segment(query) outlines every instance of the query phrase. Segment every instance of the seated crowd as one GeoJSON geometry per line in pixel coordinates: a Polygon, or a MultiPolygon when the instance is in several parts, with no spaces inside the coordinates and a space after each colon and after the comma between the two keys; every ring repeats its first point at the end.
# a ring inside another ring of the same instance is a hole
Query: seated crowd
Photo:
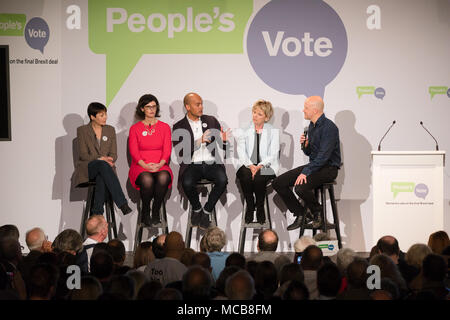
{"type": "Polygon", "coordinates": [[[231,253],[225,252],[226,238],[224,231],[217,227],[209,228],[201,240],[199,252],[186,247],[181,234],[175,231],[157,236],[153,240],[140,243],[134,255],[132,265],[125,265],[126,251],[122,241],[114,238],[105,243],[108,225],[102,215],[91,216],[85,225],[88,237],[85,241],[77,231],[70,229],[63,230],[52,242],[48,241],[42,228],[35,228],[26,232],[26,243],[30,251],[26,256],[22,254],[23,247],[19,244],[19,231],[15,225],[4,225],[0,227],[0,300],[247,300],[449,300],[449,270],[450,242],[446,231],[439,231],[430,235],[428,244],[416,243],[405,253],[400,250],[398,241],[392,236],[385,236],[380,239],[367,258],[360,256],[351,248],[341,248],[335,256],[327,257],[316,244],[324,234],[318,234],[313,238],[304,235],[294,243],[295,259],[289,259],[290,254],[276,252],[278,244],[278,236],[274,230],[263,230],[258,237],[258,252],[248,257],[236,252],[231,253]],[[368,268],[371,264],[379,267],[379,281],[374,281],[368,268]]]}

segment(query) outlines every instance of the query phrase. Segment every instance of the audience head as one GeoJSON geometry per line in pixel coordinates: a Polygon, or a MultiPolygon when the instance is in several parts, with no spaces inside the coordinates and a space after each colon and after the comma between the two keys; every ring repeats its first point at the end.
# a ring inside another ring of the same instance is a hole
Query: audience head
{"type": "Polygon", "coordinates": [[[37,264],[31,268],[30,276],[30,280],[27,287],[29,292],[30,300],[49,300],[55,295],[56,291],[57,284],[59,276],[59,272],[57,268],[50,264],[37,264]]]}
{"type": "Polygon", "coordinates": [[[203,252],[198,252],[193,255],[191,263],[193,263],[190,265],[198,265],[210,271],[211,272],[212,271],[211,262],[209,255],[203,252]]]}
{"type": "Polygon", "coordinates": [[[138,295],[139,291],[144,284],[146,283],[147,279],[147,278],[144,272],[142,271],[134,270],[130,270],[124,274],[134,280],[134,292],[133,299],[136,299],[138,295]]]}
{"type": "Polygon", "coordinates": [[[133,268],[136,269],[142,266],[145,266],[155,259],[155,256],[152,249],[152,242],[146,241],[141,243],[140,243],[136,249],[136,250],[133,261],[133,268]]]}
{"type": "Polygon", "coordinates": [[[0,226],[0,241],[1,241],[6,238],[11,237],[15,238],[18,241],[20,236],[18,228],[14,225],[10,224],[7,224],[5,225],[0,226]]]}
{"type": "Polygon", "coordinates": [[[185,245],[181,234],[175,231],[172,231],[167,235],[165,240],[164,245],[165,256],[175,258],[179,260],[180,259],[182,254],[185,247],[185,245]]]}
{"type": "Polygon", "coordinates": [[[309,300],[309,291],[307,287],[303,282],[296,280],[291,280],[288,286],[283,295],[283,300],[309,300]]]}
{"type": "Polygon", "coordinates": [[[130,277],[126,275],[116,275],[111,278],[109,285],[109,293],[115,294],[118,295],[123,295],[124,299],[127,300],[132,300],[134,296],[135,292],[135,287],[134,280],[130,277]]]}
{"type": "Polygon", "coordinates": [[[242,269],[236,266],[228,266],[223,269],[220,274],[216,281],[215,286],[215,287],[220,295],[226,296],[225,289],[226,282],[229,277],[233,274],[241,270],[242,269]]]}
{"type": "Polygon", "coordinates": [[[225,232],[218,227],[212,227],[207,230],[207,231],[205,235],[206,239],[206,245],[208,249],[209,252],[212,252],[221,251],[224,246],[225,246],[226,242],[226,237],[225,232]]]}
{"type": "Polygon", "coordinates": [[[268,229],[264,230],[259,234],[258,239],[258,250],[261,251],[276,251],[278,244],[278,236],[276,232],[272,230],[268,229]]]}
{"type": "Polygon", "coordinates": [[[447,264],[443,257],[439,255],[435,254],[429,254],[424,258],[422,267],[423,275],[424,279],[431,281],[442,282],[445,280],[447,272],[447,264]]]}
{"type": "Polygon", "coordinates": [[[152,281],[145,282],[139,290],[137,296],[137,300],[155,300],[155,297],[158,292],[159,291],[163,288],[161,282],[156,280],[152,280],[152,281]]]}
{"type": "Polygon", "coordinates": [[[256,270],[255,279],[255,286],[256,292],[260,295],[265,299],[270,299],[278,288],[278,272],[275,266],[272,262],[268,261],[263,261],[258,263],[256,270]]]}
{"type": "Polygon", "coordinates": [[[302,269],[299,264],[295,263],[291,263],[283,266],[280,273],[280,286],[284,284],[286,282],[292,280],[296,280],[302,282],[304,282],[304,274],[302,269]]]}
{"type": "Polygon", "coordinates": [[[161,259],[165,257],[164,246],[164,245],[166,238],[166,234],[162,234],[157,237],[154,238],[152,242],[152,250],[156,259],[161,259]]]}
{"type": "Polygon", "coordinates": [[[347,280],[350,287],[356,289],[367,288],[367,280],[369,276],[366,269],[370,266],[367,260],[359,257],[355,257],[351,263],[348,266],[346,270],[347,280]]]}
{"type": "Polygon", "coordinates": [[[408,264],[420,270],[422,267],[422,263],[424,259],[427,255],[431,254],[432,252],[431,248],[424,244],[419,243],[412,245],[408,250],[406,254],[405,259],[407,263],[408,264]]]}
{"type": "Polygon", "coordinates": [[[0,258],[1,258],[17,266],[18,264],[22,259],[21,245],[20,244],[18,240],[14,237],[5,237],[7,238],[3,238],[0,242],[0,258]]]}
{"type": "Polygon", "coordinates": [[[114,270],[113,259],[110,253],[100,250],[94,254],[92,254],[90,262],[90,271],[92,275],[101,281],[107,281],[111,276],[114,270]]]}
{"type": "Polygon", "coordinates": [[[80,289],[74,289],[70,291],[69,298],[71,300],[97,300],[99,296],[103,293],[103,289],[101,283],[95,277],[91,276],[82,276],[80,283],[80,289]]]}
{"type": "Polygon", "coordinates": [[[108,245],[107,249],[108,251],[111,255],[113,259],[113,262],[115,265],[122,266],[125,260],[126,255],[124,243],[118,239],[112,239],[106,244],[108,245]]]}
{"type": "Polygon", "coordinates": [[[396,283],[400,290],[406,289],[406,283],[399,270],[397,266],[391,258],[385,254],[379,254],[374,256],[370,260],[370,264],[379,266],[381,274],[381,278],[389,278],[396,283]]]}
{"type": "Polygon", "coordinates": [[[438,231],[433,233],[429,236],[428,245],[435,254],[443,254],[444,249],[450,245],[450,240],[448,234],[444,231],[438,231]]]}
{"type": "Polygon", "coordinates": [[[181,256],[180,261],[182,263],[187,267],[191,266],[192,264],[192,259],[196,252],[191,248],[184,248],[181,256]]]}
{"type": "Polygon", "coordinates": [[[184,273],[182,281],[182,293],[185,300],[209,300],[210,298],[212,286],[213,286],[211,273],[201,266],[196,265],[188,268],[188,270],[184,273]]]}
{"type": "Polygon", "coordinates": [[[382,237],[378,240],[377,245],[376,245],[379,251],[379,253],[382,253],[390,257],[396,264],[398,263],[398,259],[400,252],[399,244],[396,238],[392,237],[394,236],[387,235],[382,237]]]}
{"type": "Polygon", "coordinates": [[[336,297],[339,291],[341,285],[342,277],[341,273],[338,267],[333,263],[326,263],[320,267],[317,273],[317,287],[320,295],[328,297],[336,297]]]}
{"type": "Polygon", "coordinates": [[[176,301],[183,300],[183,297],[180,291],[176,289],[172,288],[162,288],[162,289],[158,291],[155,297],[155,300],[161,300],[176,301]]]}
{"type": "Polygon", "coordinates": [[[88,218],[88,219],[85,224],[86,232],[87,236],[94,239],[99,242],[103,242],[106,238],[108,234],[108,223],[106,220],[103,215],[93,215],[88,218]]]}
{"type": "Polygon", "coordinates": [[[57,235],[52,244],[52,247],[55,252],[59,252],[66,251],[74,255],[75,255],[81,251],[83,247],[83,240],[80,234],[76,231],[72,229],[66,229],[57,235]]]}
{"type": "Polygon", "coordinates": [[[255,294],[255,286],[254,281],[251,275],[247,271],[243,270],[239,270],[227,278],[225,285],[225,293],[229,300],[252,300],[255,294]]]}
{"type": "Polygon", "coordinates": [[[353,260],[356,256],[356,252],[353,250],[349,248],[343,248],[338,251],[336,264],[340,271],[342,275],[345,275],[345,272],[348,266],[353,260]]]}
{"type": "Polygon", "coordinates": [[[294,242],[294,249],[296,253],[300,253],[304,251],[308,246],[317,244],[316,243],[315,241],[312,237],[308,236],[302,236],[294,242]]]}
{"type": "Polygon", "coordinates": [[[41,228],[36,227],[26,232],[26,239],[25,239],[27,246],[28,247],[30,251],[35,250],[41,251],[42,250],[42,246],[45,240],[46,240],[46,236],[44,232],[41,228]]]}
{"type": "Polygon", "coordinates": [[[225,266],[236,266],[242,269],[245,269],[246,260],[244,256],[241,254],[237,252],[232,252],[227,258],[225,264],[225,266]]]}
{"type": "Polygon", "coordinates": [[[322,264],[323,256],[322,250],[317,246],[315,245],[309,245],[304,251],[302,257],[301,264],[300,264],[303,270],[315,270],[317,271],[322,264]]]}

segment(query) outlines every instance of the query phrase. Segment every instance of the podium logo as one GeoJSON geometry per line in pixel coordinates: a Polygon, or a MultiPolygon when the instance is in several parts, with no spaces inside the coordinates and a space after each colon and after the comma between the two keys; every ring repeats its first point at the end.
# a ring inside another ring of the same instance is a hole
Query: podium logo
{"type": "Polygon", "coordinates": [[[348,44],[346,31],[342,21],[338,15],[328,4],[321,0],[274,0],[269,2],[257,12],[249,28],[247,36],[247,52],[250,63],[255,72],[262,81],[275,90],[288,94],[323,95],[325,88],[339,73],[346,59],[348,44]]]}
{"type": "Polygon", "coordinates": [[[428,91],[430,95],[430,99],[434,99],[432,98],[436,95],[444,95],[446,94],[450,99],[450,90],[448,87],[444,86],[429,86],[428,91]]]}
{"type": "Polygon", "coordinates": [[[356,88],[356,92],[358,95],[358,99],[362,98],[361,97],[361,96],[369,94],[370,95],[374,95],[377,99],[381,99],[382,100],[386,94],[386,92],[384,88],[380,87],[376,88],[373,86],[359,86],[356,88]]]}
{"type": "Polygon", "coordinates": [[[419,198],[425,199],[429,192],[429,190],[428,186],[423,183],[416,184],[413,182],[391,182],[391,192],[394,192],[393,193],[394,200],[400,192],[408,193],[414,193],[419,198]]]}
{"type": "Polygon", "coordinates": [[[89,46],[94,53],[106,55],[106,99],[107,105],[111,102],[143,54],[232,54],[243,53],[243,37],[245,28],[253,9],[253,0],[223,0],[219,1],[203,0],[177,0],[159,1],[137,0],[90,0],[88,4],[89,46]]]}

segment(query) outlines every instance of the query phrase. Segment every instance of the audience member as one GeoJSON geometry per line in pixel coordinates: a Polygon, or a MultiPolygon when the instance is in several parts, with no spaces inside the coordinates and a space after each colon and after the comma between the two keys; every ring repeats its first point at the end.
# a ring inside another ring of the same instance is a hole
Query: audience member
{"type": "Polygon", "coordinates": [[[106,238],[108,234],[108,223],[103,215],[93,215],[88,218],[85,224],[85,226],[87,237],[83,244],[84,247],[83,250],[86,251],[88,264],[88,271],[89,269],[89,265],[93,250],[95,244],[103,242],[106,238]]]}
{"type": "Polygon", "coordinates": [[[283,266],[279,274],[280,274],[279,281],[279,286],[275,293],[274,292],[274,296],[282,298],[285,292],[285,291],[289,285],[291,280],[296,280],[302,282],[304,282],[304,276],[303,271],[298,263],[290,263],[283,266]]]}
{"type": "Polygon", "coordinates": [[[191,265],[198,265],[206,269],[211,273],[212,273],[211,260],[208,254],[207,254],[203,252],[196,252],[192,258],[191,265]]]}
{"type": "Polygon", "coordinates": [[[385,254],[377,254],[370,259],[370,264],[379,266],[381,274],[381,278],[389,278],[397,285],[400,292],[400,299],[406,296],[407,292],[407,286],[405,281],[398,268],[390,257],[385,254]]]}
{"type": "Polygon", "coordinates": [[[310,298],[308,289],[306,285],[302,282],[295,280],[291,280],[287,282],[289,284],[284,293],[282,297],[284,301],[285,300],[309,300],[310,298]]]}
{"type": "Polygon", "coordinates": [[[164,258],[165,255],[164,246],[167,234],[161,234],[153,239],[152,244],[152,250],[156,259],[160,259],[164,258]]]}
{"type": "Polygon", "coordinates": [[[51,300],[55,294],[59,273],[58,269],[53,266],[49,264],[39,264],[34,266],[31,270],[30,275],[30,282],[28,286],[29,296],[29,300],[51,300]]]}
{"type": "Polygon", "coordinates": [[[227,278],[225,285],[225,293],[229,300],[252,300],[255,294],[255,283],[253,278],[247,271],[243,270],[239,270],[227,278]]]}
{"type": "Polygon", "coordinates": [[[154,280],[153,281],[149,281],[144,283],[140,289],[137,296],[137,300],[155,300],[155,297],[158,292],[159,291],[163,288],[161,282],[154,280]]]}
{"type": "Polygon", "coordinates": [[[438,231],[433,233],[429,236],[428,245],[435,254],[443,254],[444,249],[450,245],[450,240],[448,234],[444,231],[438,231]]]}
{"type": "Polygon", "coordinates": [[[224,231],[217,227],[210,227],[207,231],[204,237],[206,238],[206,246],[208,251],[207,253],[211,259],[211,263],[213,279],[215,282],[219,276],[221,271],[225,268],[225,262],[229,255],[229,253],[221,251],[226,243],[226,236],[224,231]]]}
{"type": "Polygon", "coordinates": [[[435,254],[428,254],[423,261],[422,269],[423,279],[421,291],[424,292],[429,292],[433,293],[437,300],[445,300],[449,292],[445,284],[445,280],[447,273],[447,264],[443,257],[439,255],[435,254]]]}
{"type": "Polygon", "coordinates": [[[246,261],[245,257],[241,254],[237,252],[232,252],[227,258],[225,262],[225,265],[226,267],[231,266],[237,266],[242,269],[245,269],[246,261]]]}
{"type": "Polygon", "coordinates": [[[258,252],[249,258],[249,260],[253,260],[257,262],[267,261],[271,261],[275,266],[278,273],[280,272],[282,267],[287,264],[291,262],[287,256],[276,252],[278,244],[279,239],[277,233],[273,230],[267,229],[259,233],[258,239],[258,243],[257,248],[258,252]]]}
{"type": "Polygon", "coordinates": [[[180,261],[181,262],[188,268],[192,263],[192,259],[195,254],[195,251],[191,248],[184,248],[183,252],[181,256],[180,261]]]}
{"type": "Polygon", "coordinates": [[[146,266],[151,262],[155,260],[155,256],[152,249],[152,242],[146,241],[142,242],[137,246],[133,261],[133,268],[138,270],[140,271],[144,271],[146,266]]]}
{"type": "Polygon", "coordinates": [[[132,300],[134,296],[135,290],[135,285],[134,280],[130,277],[126,275],[116,275],[111,278],[109,285],[109,294],[123,295],[125,301],[126,300],[132,300]]]}
{"type": "Polygon", "coordinates": [[[228,266],[223,269],[218,278],[215,284],[216,294],[216,298],[215,296],[214,300],[224,300],[228,299],[226,295],[225,288],[226,282],[229,277],[233,274],[241,270],[242,269],[236,266],[228,266]]]}
{"type": "Polygon", "coordinates": [[[317,287],[319,295],[318,300],[334,300],[338,294],[341,284],[342,275],[341,274],[338,267],[333,263],[327,263],[322,265],[317,272],[317,287]]]}
{"type": "Polygon", "coordinates": [[[412,289],[418,290],[421,288],[422,284],[421,285],[422,278],[420,275],[421,270],[423,261],[426,256],[432,253],[431,248],[424,244],[418,243],[411,246],[408,250],[405,256],[405,260],[408,267],[408,269],[404,268],[408,272],[401,272],[408,286],[412,289]]]}
{"type": "Polygon", "coordinates": [[[108,292],[109,286],[109,282],[113,274],[114,268],[113,259],[110,253],[104,250],[100,250],[93,253],[90,263],[90,267],[91,275],[97,278],[100,282],[102,284],[103,292],[108,292]]]}
{"type": "Polygon", "coordinates": [[[41,228],[36,227],[26,232],[25,240],[26,240],[27,247],[28,247],[30,251],[36,250],[37,251],[44,252],[48,252],[52,250],[51,245],[52,247],[52,242],[48,241],[46,236],[44,232],[41,228]]]}
{"type": "Polygon", "coordinates": [[[160,290],[156,293],[155,300],[161,300],[176,301],[183,300],[183,297],[180,291],[176,289],[172,288],[164,288],[160,290]]]}
{"type": "Polygon", "coordinates": [[[133,279],[134,283],[134,290],[133,299],[136,299],[138,295],[139,291],[143,285],[147,282],[147,278],[144,272],[142,271],[135,270],[131,269],[133,270],[128,271],[125,275],[133,279]]]}
{"type": "Polygon", "coordinates": [[[211,273],[201,266],[196,265],[192,266],[184,273],[182,281],[182,293],[185,300],[209,300],[211,297],[211,291],[213,283],[212,280],[211,273]]]}
{"type": "Polygon", "coordinates": [[[164,244],[165,258],[157,259],[148,264],[144,271],[149,280],[157,280],[161,282],[163,286],[169,283],[182,280],[183,275],[187,269],[185,265],[179,262],[185,246],[183,239],[180,233],[173,231],[167,235],[164,244]]]}
{"type": "Polygon", "coordinates": [[[103,291],[102,286],[98,279],[92,276],[82,276],[80,282],[80,289],[72,289],[69,294],[69,300],[97,300],[100,295],[102,295],[103,291]]]}
{"type": "Polygon", "coordinates": [[[348,266],[345,273],[347,277],[347,287],[342,293],[338,294],[337,299],[340,300],[370,300],[369,291],[367,285],[367,280],[369,276],[366,269],[370,266],[366,259],[355,257],[351,263],[348,266]]]}
{"type": "Polygon", "coordinates": [[[255,298],[257,300],[267,300],[272,299],[274,294],[278,287],[278,272],[274,264],[270,261],[266,260],[258,263],[256,270],[255,279],[254,277],[256,293],[255,298]]]}
{"type": "Polygon", "coordinates": [[[322,250],[318,247],[314,245],[310,245],[304,250],[300,266],[301,266],[304,272],[305,284],[308,289],[309,293],[309,298],[312,300],[317,299],[319,295],[317,288],[317,271],[323,263],[323,255],[322,250]]]}
{"type": "Polygon", "coordinates": [[[10,224],[6,224],[1,226],[0,227],[0,241],[1,241],[6,238],[11,237],[15,238],[18,242],[19,240],[20,234],[18,228],[14,225],[10,224]]]}

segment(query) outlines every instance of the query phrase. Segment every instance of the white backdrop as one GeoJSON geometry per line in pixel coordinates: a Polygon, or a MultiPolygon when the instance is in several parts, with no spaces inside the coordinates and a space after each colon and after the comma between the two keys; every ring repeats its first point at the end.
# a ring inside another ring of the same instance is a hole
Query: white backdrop
{"type": "MultiPolygon", "coordinates": [[[[133,124],[135,105],[142,94],[151,93],[157,96],[161,105],[161,120],[171,125],[184,115],[182,99],[187,92],[196,91],[204,98],[204,113],[216,116],[225,127],[235,128],[251,120],[251,107],[254,101],[261,98],[271,101],[276,109],[271,122],[281,129],[281,173],[308,161],[299,149],[299,137],[307,123],[303,118],[302,110],[306,93],[288,94],[272,88],[261,79],[251,65],[247,51],[247,33],[252,21],[269,1],[255,0],[242,39],[242,53],[191,53],[143,54],[108,104],[106,55],[92,52],[89,45],[88,0],[1,2],[0,13],[25,14],[28,22],[32,17],[40,17],[49,25],[50,35],[43,52],[32,48],[23,36],[10,36],[0,32],[0,44],[10,45],[10,58],[12,141],[0,141],[0,224],[14,224],[19,227],[23,245],[25,232],[35,226],[41,226],[52,240],[63,228],[79,229],[85,191],[74,190],[70,183],[73,170],[73,144],[77,127],[87,122],[86,108],[91,101],[99,101],[108,105],[108,123],[116,127],[119,156],[117,163],[119,178],[132,207],[136,207],[136,194],[128,182],[127,140],[129,127],[133,124]],[[70,29],[65,24],[71,15],[65,11],[74,3],[80,10],[80,28],[70,29]],[[59,59],[57,64],[21,64],[20,59],[59,59]]],[[[450,117],[450,99],[448,94],[435,95],[432,100],[428,91],[430,86],[450,87],[450,2],[445,0],[423,1],[365,1],[357,0],[349,1],[327,0],[327,4],[338,14],[345,28],[348,44],[345,62],[335,78],[324,88],[325,113],[340,129],[341,149],[344,165],[338,176],[337,197],[344,246],[360,251],[370,251],[372,245],[372,203],[370,150],[376,150],[379,140],[393,120],[398,121],[382,144],[382,150],[434,150],[434,140],[418,125],[421,120],[438,140],[440,150],[449,150],[450,140],[447,124],[450,117]],[[358,97],[357,90],[361,86],[381,87],[387,92],[383,100],[369,94],[358,97]],[[380,10],[377,18],[367,12],[369,5],[376,5],[380,10]],[[367,22],[375,17],[379,23],[379,29],[370,29],[367,22]]],[[[226,251],[237,250],[242,206],[235,180],[235,167],[227,165],[228,183],[227,193],[218,204],[218,225],[226,231],[228,241],[226,251]]],[[[293,251],[292,244],[298,236],[298,231],[287,232],[286,227],[294,219],[273,191],[269,196],[273,225],[280,238],[279,251],[293,251]]],[[[176,181],[167,204],[169,228],[185,234],[187,210],[179,198],[176,181]]],[[[118,213],[119,233],[128,250],[132,250],[137,211],[125,217],[118,213]]],[[[450,231],[449,168],[444,167],[444,230],[450,231]]],[[[245,251],[256,250],[253,238],[248,234],[245,251]]],[[[306,79],[317,75],[300,73],[297,78],[306,79]]],[[[178,166],[172,162],[172,168],[177,180],[178,166]]],[[[192,247],[197,248],[194,231],[192,247]]],[[[428,239],[418,238],[417,242],[426,243],[428,239]]]]}

